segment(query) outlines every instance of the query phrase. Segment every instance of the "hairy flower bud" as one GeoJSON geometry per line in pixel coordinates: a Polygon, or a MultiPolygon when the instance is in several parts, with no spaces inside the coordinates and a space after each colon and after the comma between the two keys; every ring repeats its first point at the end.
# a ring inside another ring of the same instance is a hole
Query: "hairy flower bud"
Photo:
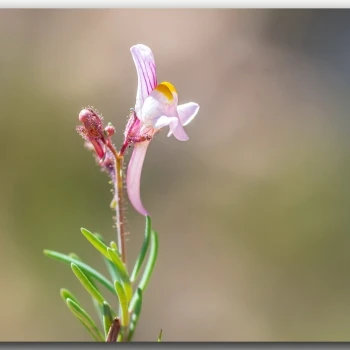
{"type": "Polygon", "coordinates": [[[92,108],[88,107],[89,108],[84,108],[79,114],[79,120],[83,125],[85,129],[84,133],[87,138],[87,139],[91,140],[92,139],[100,139],[104,138],[102,117],[99,115],[97,111],[92,108]]]}
{"type": "Polygon", "coordinates": [[[105,136],[108,138],[114,135],[115,134],[115,130],[114,126],[110,123],[108,123],[106,127],[104,129],[105,136]]]}

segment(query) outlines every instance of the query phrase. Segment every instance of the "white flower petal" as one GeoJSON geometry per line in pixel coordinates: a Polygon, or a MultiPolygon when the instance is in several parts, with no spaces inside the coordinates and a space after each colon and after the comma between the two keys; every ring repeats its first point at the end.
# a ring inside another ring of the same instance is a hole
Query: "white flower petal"
{"type": "Polygon", "coordinates": [[[177,110],[181,124],[184,126],[190,123],[194,118],[197,114],[199,110],[199,106],[198,104],[193,102],[190,102],[185,104],[179,105],[177,106],[177,110]]]}
{"type": "MultiPolygon", "coordinates": [[[[169,100],[163,93],[156,89],[145,99],[145,100],[141,110],[141,113],[139,117],[142,122],[147,125],[151,125],[156,128],[159,128],[170,124],[168,123],[163,125],[159,127],[154,125],[162,116],[173,117],[177,116],[177,112],[176,108],[177,106],[174,100],[169,100]]],[[[172,92],[165,87],[164,89],[172,96],[172,92]]]]}
{"type": "Polygon", "coordinates": [[[171,124],[172,122],[176,122],[177,120],[177,118],[175,117],[161,116],[155,120],[153,124],[154,128],[159,129],[165,126],[167,126],[171,124]]]}
{"type": "Polygon", "coordinates": [[[175,118],[175,120],[172,120],[170,124],[169,123],[170,130],[167,136],[169,137],[173,134],[179,141],[187,141],[189,138],[184,129],[181,123],[178,118],[175,118]]]}

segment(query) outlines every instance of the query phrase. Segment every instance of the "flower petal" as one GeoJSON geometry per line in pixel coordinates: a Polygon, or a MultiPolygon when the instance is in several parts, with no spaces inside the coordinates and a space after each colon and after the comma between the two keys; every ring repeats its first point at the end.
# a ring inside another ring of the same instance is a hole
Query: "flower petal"
{"type": "Polygon", "coordinates": [[[138,86],[136,99],[135,110],[138,117],[139,115],[144,101],[149,95],[157,85],[156,70],[155,62],[153,54],[150,48],[141,44],[132,46],[130,50],[136,67],[138,78],[138,86]]]}
{"type": "Polygon", "coordinates": [[[184,126],[190,123],[194,118],[198,112],[199,110],[199,106],[198,104],[193,102],[189,102],[189,103],[178,105],[177,109],[179,117],[180,120],[182,125],[184,126]]]}
{"type": "Polygon", "coordinates": [[[169,125],[173,122],[177,123],[177,118],[175,117],[162,116],[156,119],[153,123],[153,127],[157,129],[159,129],[165,126],[169,125]]]}
{"type": "Polygon", "coordinates": [[[127,191],[129,199],[133,207],[141,214],[146,216],[148,213],[144,207],[141,200],[140,193],[140,185],[142,169],[147,149],[150,141],[146,141],[141,143],[137,143],[134,145],[134,149],[128,165],[126,180],[127,191]]]}
{"type": "MultiPolygon", "coordinates": [[[[169,137],[173,134],[179,141],[187,141],[189,138],[184,129],[181,123],[178,118],[175,118],[175,120],[172,120],[169,126],[170,128],[170,130],[167,136],[169,137]]],[[[171,119],[173,119],[172,117],[171,119]]]]}

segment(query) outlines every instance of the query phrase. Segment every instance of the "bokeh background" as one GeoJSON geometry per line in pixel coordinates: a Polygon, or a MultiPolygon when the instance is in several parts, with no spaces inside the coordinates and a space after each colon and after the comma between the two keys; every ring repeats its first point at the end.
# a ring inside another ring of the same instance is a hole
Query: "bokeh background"
{"type": "MultiPolygon", "coordinates": [[[[0,341],[89,341],[90,337],[64,305],[59,295],[59,288],[67,287],[80,297],[81,303],[95,316],[90,299],[67,266],[43,257],[42,250],[48,248],[68,253],[73,251],[105,272],[102,259],[79,232],[81,226],[101,233],[109,240],[115,239],[110,204],[111,194],[107,176],[100,171],[75,130],[79,109],[91,104],[116,126],[115,143],[119,145],[129,108],[134,106],[137,78],[129,48],[138,42],[151,47],[155,55],[159,80],[169,80],[178,88],[180,103],[195,101],[201,105],[199,116],[186,128],[191,140],[184,143],[160,133],[151,143],[143,170],[142,198],[160,235],[160,253],[154,276],[147,291],[135,340],[155,341],[162,327],[165,341],[331,341],[350,340],[350,168],[349,111],[350,53],[348,40],[350,33],[350,15],[349,11],[303,10],[141,10],[122,9],[99,10],[0,10],[0,280],[0,341]]],[[[131,266],[142,243],[144,220],[128,205],[128,255],[131,266]]]]}

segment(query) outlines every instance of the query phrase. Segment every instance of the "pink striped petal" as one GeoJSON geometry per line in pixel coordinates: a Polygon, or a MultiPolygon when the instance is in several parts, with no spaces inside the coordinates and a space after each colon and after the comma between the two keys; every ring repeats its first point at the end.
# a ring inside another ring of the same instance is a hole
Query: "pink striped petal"
{"type": "Polygon", "coordinates": [[[184,126],[190,123],[194,118],[197,114],[199,110],[199,106],[198,104],[193,102],[189,102],[189,103],[178,105],[177,109],[178,115],[182,125],[184,126]]]}
{"type": "Polygon", "coordinates": [[[152,52],[150,48],[146,46],[141,44],[133,45],[130,50],[136,67],[138,78],[138,86],[136,99],[135,110],[138,117],[140,116],[141,112],[141,108],[145,99],[147,98],[157,85],[156,71],[155,60],[152,52]]]}
{"type": "Polygon", "coordinates": [[[141,200],[140,193],[140,185],[142,169],[147,149],[150,141],[146,141],[141,143],[137,143],[134,145],[134,149],[128,165],[126,180],[127,191],[129,199],[133,207],[141,214],[146,216],[148,213],[144,207],[141,200]]]}

